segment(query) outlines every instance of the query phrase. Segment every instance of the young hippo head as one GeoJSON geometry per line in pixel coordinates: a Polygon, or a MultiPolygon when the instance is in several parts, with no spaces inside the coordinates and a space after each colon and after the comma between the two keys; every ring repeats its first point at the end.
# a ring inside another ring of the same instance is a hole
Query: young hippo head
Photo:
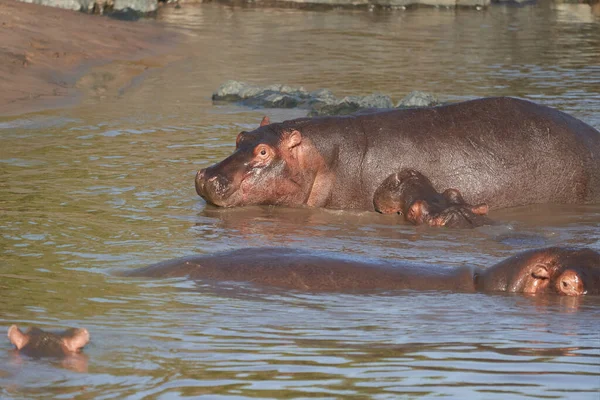
{"type": "Polygon", "coordinates": [[[425,224],[432,226],[443,226],[455,228],[471,228],[492,223],[485,215],[488,210],[487,205],[483,204],[472,206],[466,203],[457,189],[448,189],[442,194],[437,192],[428,178],[416,170],[410,169],[404,169],[398,173],[393,174],[386,178],[376,191],[373,200],[375,209],[382,213],[398,213],[404,215],[406,220],[416,225],[425,224]]]}
{"type": "Polygon", "coordinates": [[[8,331],[8,336],[11,342],[20,353],[33,357],[62,357],[71,355],[77,353],[89,342],[90,336],[87,330],[83,328],[78,329],[72,328],[60,333],[53,333],[47,332],[35,327],[31,327],[24,334],[16,325],[12,325],[8,331]]]}
{"type": "Polygon", "coordinates": [[[300,205],[306,202],[312,183],[306,176],[306,171],[301,171],[303,137],[296,129],[285,130],[278,124],[271,125],[268,117],[264,117],[259,128],[251,132],[242,132],[237,136],[235,152],[222,161],[210,167],[198,171],[195,182],[197,193],[209,203],[223,207],[265,204],[300,205]]]}
{"type": "Polygon", "coordinates": [[[404,169],[399,172],[388,176],[375,191],[373,202],[375,210],[384,214],[398,213],[406,216],[410,210],[411,205],[416,201],[428,198],[435,198],[438,193],[434,190],[430,181],[423,175],[419,172],[411,169],[404,169]]]}
{"type": "Polygon", "coordinates": [[[586,294],[595,295],[600,294],[600,253],[590,249],[550,248],[527,251],[509,258],[485,270],[476,276],[475,283],[478,290],[487,291],[498,291],[532,293],[554,293],[571,296],[578,296],[586,294]]]}

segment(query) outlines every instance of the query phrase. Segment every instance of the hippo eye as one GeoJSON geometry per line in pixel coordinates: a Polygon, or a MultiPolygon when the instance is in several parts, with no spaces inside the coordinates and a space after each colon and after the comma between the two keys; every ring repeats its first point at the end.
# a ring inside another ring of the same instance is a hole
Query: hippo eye
{"type": "Polygon", "coordinates": [[[270,149],[268,145],[263,145],[261,144],[254,149],[254,154],[256,158],[256,161],[261,162],[268,162],[273,154],[272,150],[270,149]]]}

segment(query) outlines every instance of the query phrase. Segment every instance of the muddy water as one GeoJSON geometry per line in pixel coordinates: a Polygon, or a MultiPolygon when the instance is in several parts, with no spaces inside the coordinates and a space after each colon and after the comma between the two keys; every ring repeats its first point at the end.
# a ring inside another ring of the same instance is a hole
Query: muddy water
{"type": "Polygon", "coordinates": [[[237,8],[208,4],[163,12],[162,21],[185,34],[186,42],[164,69],[148,62],[144,75],[125,87],[112,85],[124,69],[140,67],[117,63],[94,72],[80,84],[87,97],[79,107],[0,120],[0,255],[0,318],[3,325],[86,326],[93,338],[80,359],[63,361],[21,359],[13,354],[5,338],[0,355],[0,398],[308,398],[413,398],[443,395],[455,398],[546,398],[597,399],[600,388],[600,298],[537,297],[448,293],[308,294],[238,286],[219,288],[183,280],[148,281],[117,278],[110,272],[182,255],[253,246],[288,246],[445,265],[489,265],[520,250],[551,245],[584,245],[600,250],[600,206],[534,206],[498,211],[491,215],[502,224],[470,231],[420,229],[402,224],[397,217],[366,213],[262,207],[224,210],[208,206],[193,192],[194,171],[230,154],[236,133],[257,126],[264,112],[276,121],[303,115],[292,110],[253,110],[232,106],[212,106],[209,96],[223,80],[234,78],[261,84],[276,82],[303,85],[310,90],[327,86],[338,95],[385,92],[397,100],[412,89],[429,90],[449,100],[492,95],[515,95],[558,107],[600,129],[600,24],[587,6],[492,8],[486,11],[422,10],[384,13],[237,8]]]}

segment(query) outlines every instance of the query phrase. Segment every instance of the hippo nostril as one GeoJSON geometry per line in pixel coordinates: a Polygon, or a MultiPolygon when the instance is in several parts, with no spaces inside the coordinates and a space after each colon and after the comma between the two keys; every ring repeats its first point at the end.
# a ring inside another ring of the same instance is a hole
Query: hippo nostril
{"type": "Polygon", "coordinates": [[[206,180],[206,189],[215,195],[223,196],[230,188],[230,182],[227,178],[220,175],[212,176],[206,180]]]}

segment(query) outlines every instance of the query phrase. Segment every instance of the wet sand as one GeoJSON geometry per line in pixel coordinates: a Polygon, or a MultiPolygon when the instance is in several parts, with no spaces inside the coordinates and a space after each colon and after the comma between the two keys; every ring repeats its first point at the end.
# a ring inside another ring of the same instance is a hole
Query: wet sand
{"type": "MultiPolygon", "coordinates": [[[[158,66],[157,55],[162,55],[175,46],[178,38],[176,34],[167,30],[156,21],[148,20],[133,22],[119,21],[95,15],[87,15],[79,12],[23,3],[12,0],[0,0],[0,32],[2,39],[0,47],[0,115],[13,115],[63,106],[77,101],[82,88],[77,86],[78,80],[94,67],[118,60],[139,60],[154,56],[151,66],[158,66]]],[[[149,66],[128,69],[128,75],[120,78],[115,84],[125,84],[149,66]]]]}

